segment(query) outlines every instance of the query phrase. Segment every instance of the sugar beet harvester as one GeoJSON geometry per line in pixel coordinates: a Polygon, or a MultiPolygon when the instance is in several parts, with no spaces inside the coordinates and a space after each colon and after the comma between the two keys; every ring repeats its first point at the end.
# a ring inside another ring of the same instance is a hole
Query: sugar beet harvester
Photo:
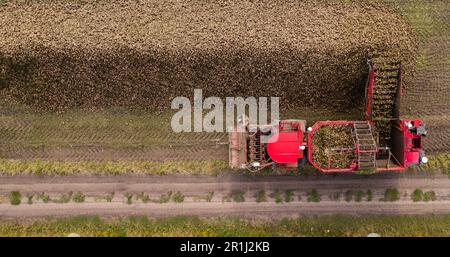
{"type": "Polygon", "coordinates": [[[322,172],[357,172],[402,171],[410,166],[428,162],[422,147],[422,138],[427,132],[421,120],[400,119],[399,111],[402,92],[402,71],[400,62],[388,62],[380,58],[367,60],[369,72],[366,85],[365,110],[365,121],[319,121],[307,128],[305,120],[282,120],[269,125],[260,125],[248,124],[248,120],[244,115],[229,135],[229,163],[232,168],[245,169],[256,171],[269,167],[276,169],[302,169],[307,161],[322,172]],[[324,131],[338,127],[347,129],[349,140],[347,145],[335,146],[329,137],[320,138],[324,131]]]}

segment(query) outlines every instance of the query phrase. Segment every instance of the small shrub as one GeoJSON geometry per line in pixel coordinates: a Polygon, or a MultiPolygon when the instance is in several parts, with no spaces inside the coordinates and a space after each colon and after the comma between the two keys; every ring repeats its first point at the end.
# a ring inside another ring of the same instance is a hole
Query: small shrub
{"type": "Polygon", "coordinates": [[[174,195],[173,193],[172,199],[174,202],[179,203],[184,202],[184,200],[185,196],[179,191],[177,191],[174,195]]]}
{"type": "Polygon", "coordinates": [[[275,199],[275,202],[278,203],[282,203],[283,201],[283,199],[279,190],[275,190],[270,196],[275,199]]]}
{"type": "Polygon", "coordinates": [[[255,193],[256,202],[258,203],[262,202],[266,202],[267,200],[266,194],[265,190],[260,190],[255,193]]]}
{"type": "Polygon", "coordinates": [[[286,190],[284,196],[284,201],[288,203],[294,200],[294,191],[292,190],[286,190]]]}
{"type": "Polygon", "coordinates": [[[345,193],[345,201],[349,202],[353,200],[353,191],[351,190],[347,190],[345,193]]]}
{"type": "Polygon", "coordinates": [[[194,201],[198,202],[199,201],[205,200],[207,202],[211,202],[214,195],[214,192],[209,192],[205,195],[199,195],[193,196],[194,201]]]}
{"type": "Polygon", "coordinates": [[[34,203],[33,202],[34,193],[27,193],[26,195],[27,199],[27,203],[30,205],[34,203]]]}
{"type": "Polygon", "coordinates": [[[336,192],[334,193],[330,195],[329,194],[329,199],[335,201],[340,201],[341,197],[342,197],[342,193],[340,192],[336,192]]]}
{"type": "Polygon", "coordinates": [[[214,194],[214,192],[209,192],[209,194],[208,192],[205,198],[205,199],[207,202],[211,202],[213,198],[214,194]]]}
{"type": "Polygon", "coordinates": [[[232,192],[232,199],[236,202],[244,202],[245,200],[245,192],[241,191],[236,191],[232,192]]]}
{"type": "Polygon", "coordinates": [[[162,194],[157,201],[157,203],[166,203],[170,201],[172,195],[172,191],[167,192],[166,194],[162,194]]]}
{"type": "MultiPolygon", "coordinates": [[[[345,193],[345,199],[348,203],[349,202],[353,200],[354,200],[357,202],[361,202],[366,195],[369,197],[368,194],[369,190],[366,192],[365,192],[361,190],[356,191],[348,190],[345,193]]],[[[370,194],[370,198],[372,197],[370,194]]]]}
{"type": "Polygon", "coordinates": [[[139,199],[144,203],[146,203],[150,201],[150,198],[148,194],[144,192],[142,192],[137,195],[137,199],[139,199]]]}
{"type": "Polygon", "coordinates": [[[231,202],[232,200],[232,198],[230,194],[227,194],[222,197],[222,202],[231,202]]]}
{"type": "Polygon", "coordinates": [[[56,200],[53,201],[56,203],[66,203],[70,202],[71,198],[72,200],[72,195],[73,193],[71,192],[66,193],[62,194],[60,198],[56,200]]]}
{"type": "Polygon", "coordinates": [[[358,190],[357,192],[356,190],[355,197],[355,201],[357,202],[361,202],[364,196],[365,198],[366,194],[364,191],[358,190]]]}
{"type": "Polygon", "coordinates": [[[115,193],[116,192],[113,192],[105,196],[105,198],[107,202],[111,202],[113,200],[115,193]]]}
{"type": "Polygon", "coordinates": [[[133,194],[128,192],[126,192],[125,194],[124,192],[124,196],[126,200],[127,205],[128,204],[132,204],[133,203],[133,199],[131,198],[133,198],[133,194]]]}
{"type": "Polygon", "coordinates": [[[435,201],[436,199],[436,193],[433,191],[429,191],[425,192],[423,196],[423,200],[426,202],[431,201],[435,201]]]}
{"type": "Polygon", "coordinates": [[[367,201],[372,201],[373,197],[373,194],[371,190],[367,190],[366,192],[367,198],[366,197],[367,201]]]}
{"type": "Polygon", "coordinates": [[[316,189],[312,189],[311,192],[308,193],[308,197],[307,201],[310,202],[319,202],[321,201],[321,197],[317,190],[316,189]]]}
{"type": "Polygon", "coordinates": [[[415,189],[411,195],[411,198],[413,202],[418,202],[423,200],[423,191],[420,189],[416,189],[416,191],[415,189]]]}
{"type": "Polygon", "coordinates": [[[9,196],[10,201],[11,205],[20,205],[22,196],[20,192],[16,191],[12,191],[9,196]]]}
{"type": "Polygon", "coordinates": [[[76,192],[73,196],[73,198],[74,202],[79,203],[81,203],[85,201],[85,195],[81,192],[80,191],[76,192]]]}
{"type": "Polygon", "coordinates": [[[44,192],[40,193],[37,197],[37,199],[39,199],[43,201],[43,203],[47,203],[51,200],[49,194],[48,194],[44,192]]]}
{"type": "Polygon", "coordinates": [[[397,189],[393,188],[388,188],[390,189],[386,189],[384,196],[385,197],[380,200],[384,201],[388,201],[391,202],[396,201],[400,199],[400,193],[397,189]]]}

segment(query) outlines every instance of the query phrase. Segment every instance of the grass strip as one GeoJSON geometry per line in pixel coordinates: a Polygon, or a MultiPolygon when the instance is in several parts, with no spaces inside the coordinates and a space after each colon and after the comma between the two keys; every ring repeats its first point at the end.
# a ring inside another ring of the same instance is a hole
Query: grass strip
{"type": "Polygon", "coordinates": [[[103,219],[96,216],[82,216],[60,219],[51,218],[46,220],[24,221],[0,221],[0,236],[66,236],[73,232],[83,236],[206,236],[366,236],[370,233],[377,233],[383,236],[412,236],[416,237],[429,236],[450,236],[450,215],[424,215],[422,216],[366,216],[362,217],[348,216],[328,216],[304,217],[274,221],[255,219],[251,220],[235,218],[203,219],[196,217],[187,217],[183,216],[160,219],[150,219],[146,217],[131,217],[120,219],[103,219]]]}

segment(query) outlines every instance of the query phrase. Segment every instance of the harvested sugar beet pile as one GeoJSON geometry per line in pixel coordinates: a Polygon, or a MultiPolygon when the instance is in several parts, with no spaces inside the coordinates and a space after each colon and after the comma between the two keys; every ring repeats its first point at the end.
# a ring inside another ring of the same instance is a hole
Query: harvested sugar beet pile
{"type": "Polygon", "coordinates": [[[313,0],[213,1],[194,0],[142,1],[121,0],[101,1],[21,1],[0,1],[0,97],[41,110],[61,110],[73,107],[91,109],[118,107],[159,111],[170,108],[170,101],[177,96],[193,96],[193,88],[202,88],[205,96],[280,96],[282,107],[319,106],[343,110],[361,105],[367,71],[366,62],[367,52],[382,50],[400,56],[406,71],[412,70],[415,53],[415,40],[407,24],[400,15],[376,1],[313,0]]]}
{"type": "Polygon", "coordinates": [[[352,138],[352,127],[348,125],[332,125],[330,126],[323,126],[315,132],[312,139],[313,141],[313,161],[322,168],[348,168],[351,164],[354,157],[354,142],[352,138]],[[330,166],[328,166],[330,158],[331,160],[330,166]]]}

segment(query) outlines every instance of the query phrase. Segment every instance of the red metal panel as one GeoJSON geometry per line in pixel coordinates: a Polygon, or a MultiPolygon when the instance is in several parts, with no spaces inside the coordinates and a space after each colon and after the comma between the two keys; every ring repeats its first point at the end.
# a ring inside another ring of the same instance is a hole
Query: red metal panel
{"type": "Polygon", "coordinates": [[[404,141],[405,139],[404,147],[405,161],[406,159],[405,164],[404,163],[405,168],[410,164],[419,164],[420,162],[420,151],[422,151],[421,135],[413,134],[405,124],[405,122],[411,122],[411,124],[415,127],[422,125],[422,121],[418,119],[414,119],[416,120],[401,120],[399,124],[404,134],[404,141]]]}
{"type": "Polygon", "coordinates": [[[422,151],[421,136],[416,134],[412,133],[409,129],[405,124],[405,122],[411,122],[414,127],[420,126],[422,123],[422,121],[418,119],[414,120],[405,119],[399,121],[397,127],[403,134],[403,138],[404,142],[403,151],[405,161],[401,165],[400,167],[381,168],[377,168],[377,171],[403,171],[411,164],[420,164],[420,152],[422,151]]]}
{"type": "Polygon", "coordinates": [[[406,162],[409,163],[419,163],[420,161],[420,159],[419,152],[415,151],[413,152],[407,152],[406,155],[406,162]]]}
{"type": "Polygon", "coordinates": [[[300,149],[303,139],[303,132],[292,131],[290,132],[281,132],[274,135],[268,140],[267,147],[267,151],[269,155],[272,160],[278,163],[297,163],[298,159],[303,158],[303,150],[300,149]]]}

